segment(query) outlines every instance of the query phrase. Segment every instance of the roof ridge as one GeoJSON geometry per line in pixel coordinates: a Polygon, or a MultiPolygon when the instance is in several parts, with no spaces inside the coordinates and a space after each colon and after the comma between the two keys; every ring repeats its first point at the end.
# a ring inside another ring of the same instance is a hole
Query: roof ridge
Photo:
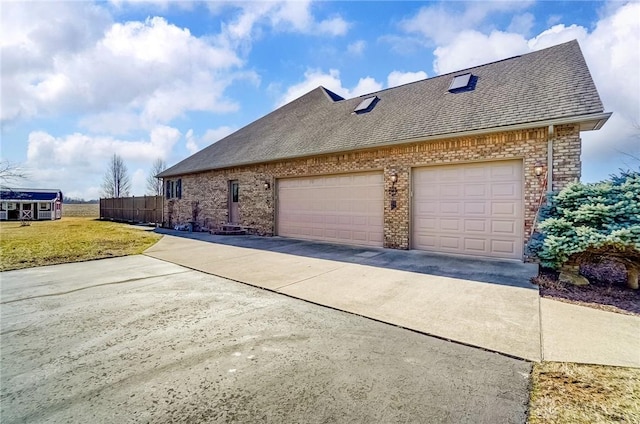
{"type": "Polygon", "coordinates": [[[554,49],[567,44],[574,43],[579,44],[576,38],[569,41],[547,47],[543,49],[532,51],[493,61],[453,71],[443,74],[436,75],[422,79],[406,83],[392,87],[388,87],[383,89],[353,97],[345,100],[350,100],[358,98],[368,97],[386,91],[392,90],[412,84],[421,83],[425,81],[448,76],[455,74],[463,74],[467,71],[470,71],[474,69],[482,68],[499,63],[519,58],[525,56],[535,54],[554,49]]]}
{"type": "Polygon", "coordinates": [[[242,164],[266,162],[353,150],[414,140],[426,140],[474,131],[498,131],[502,128],[560,119],[566,121],[595,113],[601,113],[604,109],[578,42],[574,40],[520,55],[393,87],[349,99],[343,99],[330,90],[320,86],[250,123],[231,134],[179,162],[159,175],[165,177],[230,167],[242,164]],[[477,76],[479,81],[475,89],[461,93],[452,93],[447,90],[451,76],[469,72],[477,76]],[[352,112],[356,102],[371,96],[380,96],[381,104],[368,113],[354,118],[352,112]]]}

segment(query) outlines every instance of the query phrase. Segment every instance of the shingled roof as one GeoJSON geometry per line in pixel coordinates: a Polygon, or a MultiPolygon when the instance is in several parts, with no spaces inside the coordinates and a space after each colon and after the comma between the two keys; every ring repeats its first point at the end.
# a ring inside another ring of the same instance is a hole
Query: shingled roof
{"type": "Polygon", "coordinates": [[[571,41],[557,46],[461,71],[435,77],[350,99],[344,99],[321,86],[285,105],[198,152],[161,173],[160,178],[249,164],[275,161],[284,159],[364,149],[379,146],[514,128],[582,121],[582,130],[599,128],[610,115],[603,113],[603,107],[578,43],[571,41]],[[452,93],[449,88],[453,78],[468,73],[472,73],[471,87],[452,93]],[[364,99],[375,95],[379,99],[369,112],[357,114],[352,112],[364,99]]]}

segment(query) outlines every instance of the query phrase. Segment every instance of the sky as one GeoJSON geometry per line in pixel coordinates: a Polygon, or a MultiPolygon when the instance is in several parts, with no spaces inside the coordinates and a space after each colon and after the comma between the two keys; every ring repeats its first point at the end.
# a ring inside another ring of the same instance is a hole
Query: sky
{"type": "Polygon", "coordinates": [[[583,132],[583,182],[601,181],[620,169],[639,168],[640,164],[640,1],[439,1],[433,2],[405,1],[235,1],[223,2],[177,1],[101,1],[41,2],[0,0],[1,95],[1,123],[0,158],[26,170],[29,179],[12,183],[18,187],[61,189],[67,197],[94,199],[100,197],[103,177],[113,153],[122,156],[132,180],[131,195],[146,195],[146,180],[157,157],[172,165],[320,85],[348,98],[534,51],[574,39],[579,42],[606,110],[614,114],[600,131],[583,132]]]}

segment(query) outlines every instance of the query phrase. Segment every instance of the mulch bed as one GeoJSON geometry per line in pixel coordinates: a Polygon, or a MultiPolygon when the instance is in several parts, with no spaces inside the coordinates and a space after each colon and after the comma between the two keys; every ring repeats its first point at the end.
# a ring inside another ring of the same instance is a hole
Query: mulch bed
{"type": "Polygon", "coordinates": [[[583,287],[561,284],[558,280],[558,272],[547,269],[541,269],[540,274],[532,281],[539,286],[541,296],[612,312],[630,315],[640,315],[640,290],[633,290],[626,287],[626,271],[619,263],[611,261],[604,261],[600,263],[581,265],[580,274],[588,278],[591,284],[583,287]]]}

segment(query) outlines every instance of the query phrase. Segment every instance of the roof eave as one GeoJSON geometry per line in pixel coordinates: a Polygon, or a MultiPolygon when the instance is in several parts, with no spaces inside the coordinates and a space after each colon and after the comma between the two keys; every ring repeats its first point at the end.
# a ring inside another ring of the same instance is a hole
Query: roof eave
{"type": "Polygon", "coordinates": [[[166,174],[166,171],[158,175],[158,177],[165,178],[199,173],[245,166],[277,162],[284,160],[298,159],[302,158],[332,154],[336,154],[382,147],[421,142],[427,142],[451,138],[476,136],[499,132],[513,131],[567,124],[580,124],[580,131],[599,130],[608,120],[612,114],[610,111],[590,114],[558,118],[504,126],[450,133],[446,133],[408,139],[402,139],[389,142],[354,148],[315,153],[310,155],[292,156],[283,157],[271,160],[253,161],[231,164],[231,165],[212,168],[205,168],[186,172],[166,174]]]}

